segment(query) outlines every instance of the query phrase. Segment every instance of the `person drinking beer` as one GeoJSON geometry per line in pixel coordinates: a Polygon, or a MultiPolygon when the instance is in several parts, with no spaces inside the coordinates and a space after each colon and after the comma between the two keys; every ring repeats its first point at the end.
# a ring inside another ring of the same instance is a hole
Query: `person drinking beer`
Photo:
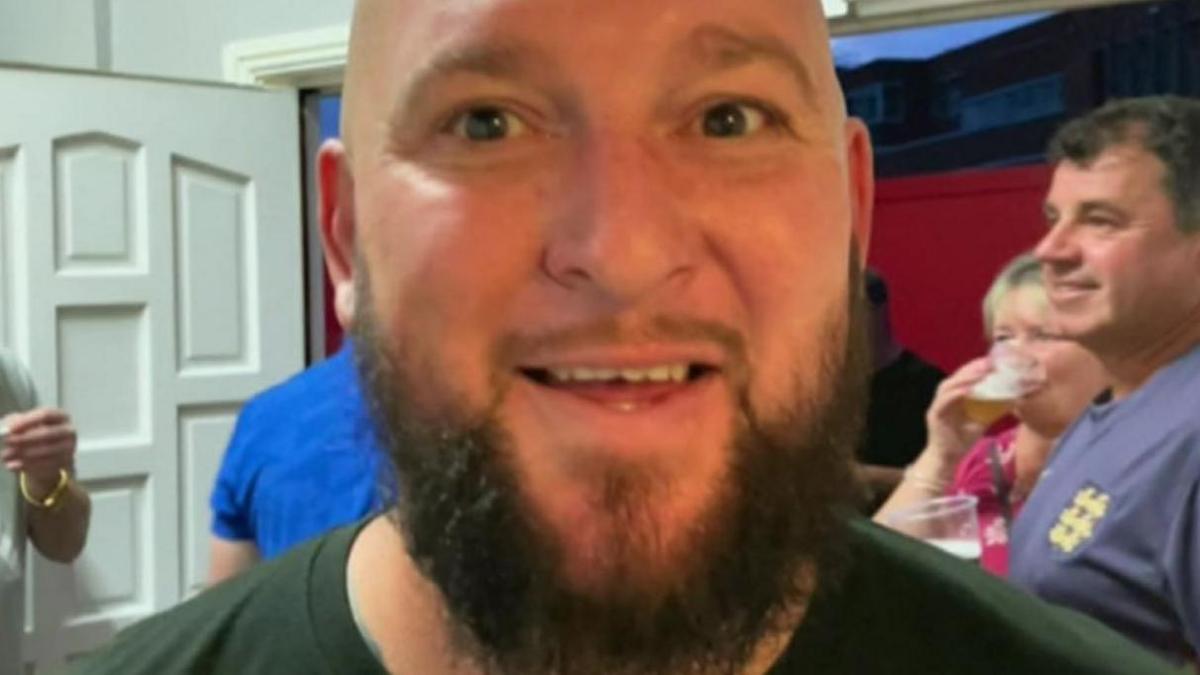
{"type": "Polygon", "coordinates": [[[898,488],[873,518],[884,524],[888,515],[932,498],[953,494],[968,494],[977,497],[982,568],[999,576],[1008,576],[1008,529],[1038,477],[1055,440],[1105,386],[1108,378],[1097,358],[1075,343],[1059,339],[1051,323],[1038,261],[1028,253],[1013,259],[997,276],[983,301],[983,325],[993,347],[989,355],[969,361],[942,383],[926,415],[929,442],[918,458],[908,467],[898,488]],[[984,435],[989,427],[1010,411],[1019,420],[1016,426],[996,434],[984,435]]]}

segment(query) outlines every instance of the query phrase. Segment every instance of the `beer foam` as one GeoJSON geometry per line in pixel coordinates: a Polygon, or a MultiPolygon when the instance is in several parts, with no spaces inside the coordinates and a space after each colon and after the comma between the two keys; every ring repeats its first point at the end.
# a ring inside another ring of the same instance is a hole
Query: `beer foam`
{"type": "Polygon", "coordinates": [[[971,389],[971,397],[980,400],[1010,400],[1019,397],[1024,391],[1021,374],[1017,369],[1002,363],[971,389]]]}

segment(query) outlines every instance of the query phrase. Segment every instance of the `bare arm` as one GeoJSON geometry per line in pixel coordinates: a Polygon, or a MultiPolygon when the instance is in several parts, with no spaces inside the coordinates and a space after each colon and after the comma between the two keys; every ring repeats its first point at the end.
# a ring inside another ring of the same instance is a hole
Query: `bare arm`
{"type": "Polygon", "coordinates": [[[901,482],[903,474],[903,469],[890,466],[856,463],[856,470],[860,479],[868,491],[867,499],[873,506],[891,494],[901,482]]]}
{"type": "MultiPolygon", "coordinates": [[[[90,498],[85,490],[72,479],[55,508],[49,509],[27,508],[27,518],[30,540],[38,551],[48,559],[62,563],[69,563],[75,560],[83,550],[89,529],[91,508],[90,498]]],[[[51,492],[47,490],[39,494],[31,487],[35,497],[51,492]]]]}
{"type": "Polygon", "coordinates": [[[210,558],[208,580],[209,586],[214,585],[239,574],[255,565],[260,559],[260,553],[255,543],[250,540],[229,540],[214,536],[210,539],[210,558]]]}
{"type": "Polygon", "coordinates": [[[872,518],[881,524],[889,513],[944,494],[952,484],[958,463],[984,431],[982,426],[969,420],[966,416],[962,402],[968,391],[991,370],[987,358],[981,358],[968,363],[942,382],[926,415],[929,442],[926,447],[905,472],[895,490],[872,518]]]}
{"type": "Polygon", "coordinates": [[[37,550],[48,559],[64,563],[72,562],[80,553],[85,545],[90,521],[90,499],[86,492],[74,479],[74,462],[77,438],[68,413],[55,408],[39,408],[31,411],[9,415],[0,423],[7,431],[2,456],[7,470],[24,474],[28,496],[34,503],[26,505],[26,528],[31,541],[37,550]],[[66,488],[55,498],[53,506],[40,506],[55,490],[62,478],[63,471],[67,477],[66,488]]]}

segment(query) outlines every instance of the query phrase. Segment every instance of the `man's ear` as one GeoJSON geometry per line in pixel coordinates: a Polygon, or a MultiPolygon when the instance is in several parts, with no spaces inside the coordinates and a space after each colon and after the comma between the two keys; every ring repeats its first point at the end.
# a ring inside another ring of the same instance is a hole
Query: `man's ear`
{"type": "Polygon", "coordinates": [[[334,292],[334,301],[336,316],[344,329],[349,330],[353,322],[356,310],[355,285],[355,268],[356,224],[354,208],[354,185],[348,162],[348,156],[344,146],[338,139],[331,139],[322,144],[317,157],[317,173],[319,196],[319,214],[320,232],[326,266],[334,292]]]}
{"type": "Polygon", "coordinates": [[[859,259],[864,265],[867,260],[871,235],[874,200],[874,178],[873,153],[868,130],[861,120],[849,117],[846,122],[845,134],[848,189],[851,206],[852,231],[859,250],[859,259]]]}

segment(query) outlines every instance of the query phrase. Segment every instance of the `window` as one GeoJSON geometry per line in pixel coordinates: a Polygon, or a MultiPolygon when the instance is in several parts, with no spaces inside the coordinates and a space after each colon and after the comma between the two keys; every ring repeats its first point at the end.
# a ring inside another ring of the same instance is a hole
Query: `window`
{"type": "Polygon", "coordinates": [[[1111,93],[1119,97],[1132,95],[1134,88],[1133,82],[1137,79],[1134,73],[1133,47],[1127,42],[1120,42],[1114,46],[1112,63],[1113,71],[1113,81],[1111,93]]]}
{"type": "Polygon", "coordinates": [[[1154,79],[1154,59],[1153,44],[1148,35],[1141,35],[1136,42],[1135,55],[1136,67],[1135,94],[1139,96],[1150,94],[1155,91],[1153,87],[1154,79]]]}
{"type": "Polygon", "coordinates": [[[1061,113],[1064,109],[1062,93],[1062,76],[1057,74],[1014,85],[966,99],[962,103],[961,129],[971,131],[1006,126],[1061,113]]]}
{"type": "Polygon", "coordinates": [[[847,106],[850,114],[860,118],[868,124],[875,124],[882,120],[881,102],[876,90],[876,86],[872,86],[853,91],[847,94],[847,106]]]}
{"type": "Polygon", "coordinates": [[[933,100],[932,111],[934,117],[940,120],[957,123],[961,114],[962,96],[961,88],[956,84],[950,84],[939,87],[938,91],[933,100]]]}
{"type": "Polygon", "coordinates": [[[903,85],[899,82],[878,82],[852,90],[846,94],[848,112],[870,125],[885,123],[896,123],[904,121],[904,109],[905,101],[903,85]]]}

